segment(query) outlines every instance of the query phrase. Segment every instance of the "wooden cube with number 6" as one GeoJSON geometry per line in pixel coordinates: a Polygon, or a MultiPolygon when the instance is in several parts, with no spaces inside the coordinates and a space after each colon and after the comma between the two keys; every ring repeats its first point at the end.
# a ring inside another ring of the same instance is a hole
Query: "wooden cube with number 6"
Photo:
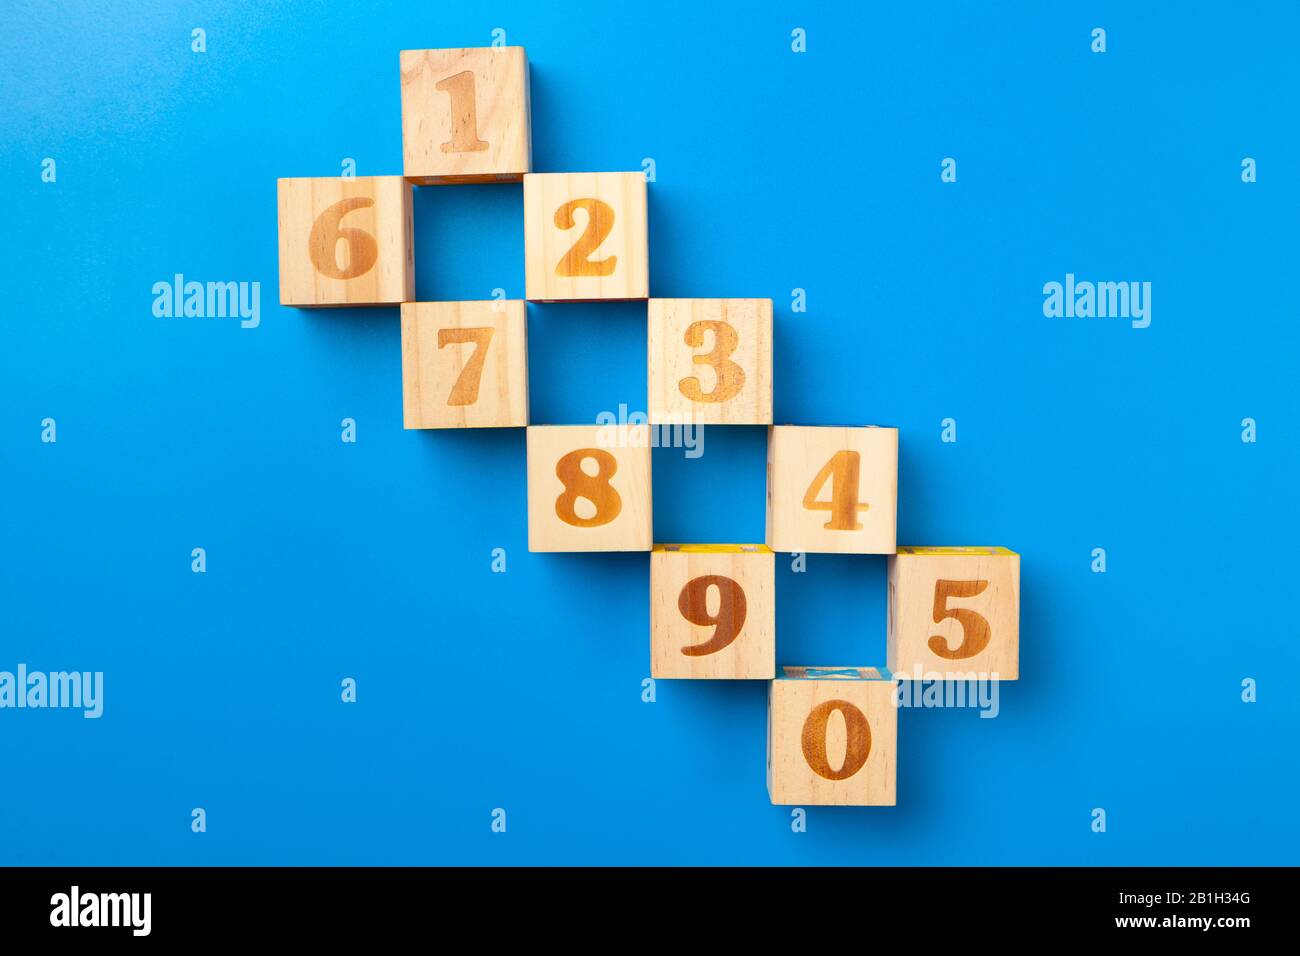
{"type": "Polygon", "coordinates": [[[528,417],[527,350],[525,304],[521,300],[407,303],[401,306],[401,328],[404,426],[409,429],[526,426],[528,417]]]}
{"type": "Polygon", "coordinates": [[[414,298],[414,277],[411,198],[411,186],[401,177],[384,177],[279,179],[278,192],[280,304],[299,307],[401,304],[414,298]]]}
{"type": "Polygon", "coordinates": [[[777,552],[874,553],[893,554],[896,549],[897,429],[878,427],[773,426],[769,431],[768,462],[767,544],[777,552]]]}
{"type": "Polygon", "coordinates": [[[649,428],[644,425],[530,426],[527,430],[527,463],[529,550],[568,552],[603,551],[651,551],[652,545],[651,450],[649,428]]]}
{"type": "Polygon", "coordinates": [[[1003,547],[901,547],[888,563],[888,665],[899,679],[937,680],[990,679],[1018,680],[1020,555],[1003,547]]]}
{"type": "Polygon", "coordinates": [[[526,298],[535,301],[628,300],[648,297],[648,248],[646,182],[643,173],[549,173],[524,176],[524,206],[526,298]]]}
{"type": "Polygon", "coordinates": [[[897,732],[896,682],[873,667],[820,668],[785,667],[782,675],[770,684],[768,716],[767,785],[772,804],[894,806],[896,801],[897,732]]]}
{"type": "Polygon", "coordinates": [[[651,669],[653,678],[771,679],[775,672],[775,554],[764,545],[660,545],[654,547],[650,563],[651,609],[651,669]]]}

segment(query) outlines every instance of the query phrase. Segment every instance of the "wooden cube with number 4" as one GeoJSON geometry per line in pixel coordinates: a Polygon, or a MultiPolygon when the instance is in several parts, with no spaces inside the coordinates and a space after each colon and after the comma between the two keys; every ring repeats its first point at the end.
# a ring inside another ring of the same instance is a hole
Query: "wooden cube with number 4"
{"type": "Polygon", "coordinates": [[[897,461],[898,432],[896,428],[868,427],[775,426],[769,429],[768,458],[767,545],[778,552],[895,553],[896,547],[897,461]]]}
{"type": "Polygon", "coordinates": [[[772,804],[894,806],[896,801],[897,732],[896,682],[873,667],[818,668],[788,667],[770,684],[768,718],[767,785],[772,804]]]}
{"type": "Polygon", "coordinates": [[[651,669],[653,678],[771,679],[775,672],[775,554],[764,545],[660,545],[655,545],[650,562],[651,609],[651,669]]]}
{"type": "Polygon", "coordinates": [[[1020,555],[1002,547],[901,547],[888,563],[888,665],[898,678],[925,680],[991,679],[1018,680],[1020,555]]]}
{"type": "Polygon", "coordinates": [[[411,187],[401,176],[345,178],[298,178],[278,180],[278,205],[280,304],[299,307],[377,305],[394,305],[414,299],[414,280],[411,187]]]}
{"type": "Polygon", "coordinates": [[[605,551],[649,551],[652,547],[651,453],[649,427],[644,425],[530,426],[527,430],[527,463],[529,550],[568,552],[605,551]]]}
{"type": "Polygon", "coordinates": [[[527,426],[528,415],[527,343],[525,305],[520,299],[458,302],[406,303],[401,306],[401,328],[404,425],[407,429],[527,426]]]}
{"type": "Polygon", "coordinates": [[[645,299],[648,295],[648,240],[646,179],[642,173],[550,173],[526,175],[524,181],[525,274],[527,299],[535,301],[618,300],[645,299]]]}

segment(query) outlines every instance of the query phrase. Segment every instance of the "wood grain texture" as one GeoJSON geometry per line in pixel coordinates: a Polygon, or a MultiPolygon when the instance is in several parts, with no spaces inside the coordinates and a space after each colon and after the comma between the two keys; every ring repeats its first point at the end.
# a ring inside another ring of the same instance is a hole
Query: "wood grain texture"
{"type": "Polygon", "coordinates": [[[527,430],[527,462],[529,550],[534,552],[649,551],[652,547],[651,455],[649,429],[646,425],[574,426],[529,426],[527,430]]]}
{"type": "Polygon", "coordinates": [[[452,302],[404,303],[401,309],[401,327],[404,428],[411,429],[434,428],[519,427],[528,425],[527,337],[525,303],[521,300],[452,302]]]}
{"type": "Polygon", "coordinates": [[[526,298],[532,301],[628,300],[648,297],[648,234],[646,182],[643,173],[549,173],[524,176],[524,202],[526,298]]]}
{"type": "Polygon", "coordinates": [[[652,677],[700,679],[772,679],[775,673],[775,554],[764,545],[660,545],[654,547],[650,562],[651,616],[651,669],[652,677]],[[740,591],[740,601],[722,589],[740,591]],[[723,639],[726,645],[702,654],[723,639]]]}
{"type": "Polygon", "coordinates": [[[772,299],[655,299],[648,301],[648,359],[649,413],[651,422],[715,424],[772,424],[772,299]]]}
{"type": "Polygon", "coordinates": [[[1020,555],[1002,547],[901,547],[888,561],[888,598],[887,663],[898,679],[952,680],[968,679],[1018,680],[1020,555]]]}
{"type": "Polygon", "coordinates": [[[519,182],[531,169],[530,90],[528,61],[523,47],[402,50],[400,56],[404,174],[410,181],[423,185],[487,182],[519,182]]]}
{"type": "Polygon", "coordinates": [[[882,678],[873,668],[784,668],[783,675],[770,683],[768,714],[767,783],[771,803],[779,805],[827,805],[892,806],[896,804],[897,732],[896,681],[882,678]]]}
{"type": "Polygon", "coordinates": [[[413,228],[411,206],[411,186],[401,176],[344,178],[291,178],[278,180],[278,208],[280,304],[298,307],[379,305],[393,305],[414,299],[413,228]]]}
{"type": "Polygon", "coordinates": [[[767,545],[777,552],[875,553],[892,554],[896,549],[897,475],[898,431],[894,428],[873,427],[775,426],[769,429],[768,456],[767,545]],[[856,489],[856,502],[845,498],[850,512],[847,521],[839,520],[833,511],[805,507],[810,494],[817,503],[831,503],[838,479],[829,476],[817,481],[831,461],[847,463],[848,458],[834,459],[838,453],[857,454],[851,459],[857,471],[857,487],[842,490],[850,499],[856,489]],[[827,524],[846,526],[828,528],[827,524]]]}

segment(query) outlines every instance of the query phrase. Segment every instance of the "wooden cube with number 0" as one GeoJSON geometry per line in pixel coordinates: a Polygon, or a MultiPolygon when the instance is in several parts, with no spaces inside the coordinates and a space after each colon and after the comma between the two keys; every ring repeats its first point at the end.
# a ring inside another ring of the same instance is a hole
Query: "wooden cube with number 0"
{"type": "Polygon", "coordinates": [[[524,206],[526,298],[533,301],[632,300],[648,297],[648,239],[646,182],[643,173],[549,173],[524,176],[524,206]]]}
{"type": "Polygon", "coordinates": [[[518,300],[408,303],[401,306],[401,328],[404,424],[405,428],[526,427],[528,418],[527,346],[525,302],[518,300]]]}
{"type": "Polygon", "coordinates": [[[772,804],[890,806],[896,803],[897,728],[896,681],[869,667],[784,667],[782,676],[770,683],[768,718],[767,785],[772,804]]]}
{"type": "Polygon", "coordinates": [[[648,305],[648,353],[649,413],[651,422],[718,424],[772,424],[772,299],[650,299],[648,305]]]}
{"type": "Polygon", "coordinates": [[[651,669],[653,678],[746,679],[771,679],[775,672],[775,554],[764,545],[660,545],[655,545],[650,562],[651,609],[651,669]]]}
{"type": "Polygon", "coordinates": [[[897,428],[869,427],[775,426],[769,429],[768,460],[767,545],[779,552],[872,553],[893,554],[896,549],[897,461],[897,428]]]}
{"type": "Polygon", "coordinates": [[[899,679],[941,680],[945,679],[1018,680],[1020,555],[1003,547],[901,547],[888,563],[888,665],[899,679]]]}
{"type": "Polygon", "coordinates": [[[411,187],[401,176],[344,178],[295,178],[278,180],[278,205],[280,304],[299,307],[332,306],[393,305],[414,299],[414,280],[411,187]]]}
{"type": "Polygon", "coordinates": [[[525,51],[522,47],[404,50],[400,55],[404,176],[421,185],[504,181],[517,182],[531,170],[529,72],[525,51]]]}
{"type": "Polygon", "coordinates": [[[534,552],[649,551],[652,547],[651,451],[649,429],[646,425],[530,426],[527,430],[527,463],[529,550],[534,552]]]}

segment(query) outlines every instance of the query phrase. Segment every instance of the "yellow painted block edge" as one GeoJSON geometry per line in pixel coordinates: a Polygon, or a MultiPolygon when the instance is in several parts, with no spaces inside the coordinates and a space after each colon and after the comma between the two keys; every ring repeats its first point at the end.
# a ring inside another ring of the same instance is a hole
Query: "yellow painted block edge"
{"type": "Polygon", "coordinates": [[[1008,556],[1018,554],[1004,547],[992,546],[941,546],[937,547],[923,546],[898,546],[896,553],[900,554],[946,556],[973,555],[987,555],[1008,556]]]}
{"type": "Polygon", "coordinates": [[[652,552],[690,553],[697,554],[727,554],[750,553],[774,554],[774,552],[764,544],[655,544],[652,552]]]}

